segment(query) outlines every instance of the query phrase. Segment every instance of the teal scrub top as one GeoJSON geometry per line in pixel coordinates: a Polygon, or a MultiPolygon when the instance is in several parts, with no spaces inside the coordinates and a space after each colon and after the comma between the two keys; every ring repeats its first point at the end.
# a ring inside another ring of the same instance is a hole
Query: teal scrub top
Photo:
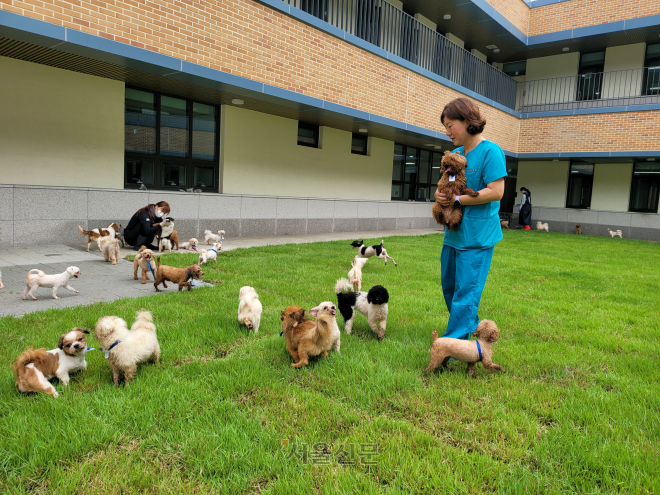
{"type": "MultiPolygon", "coordinates": [[[[492,247],[503,238],[499,218],[500,201],[494,201],[486,204],[470,206],[464,206],[464,215],[460,226],[456,232],[445,228],[444,245],[463,250],[470,249],[480,249],[492,247]]],[[[496,144],[487,140],[483,140],[465,156],[468,162],[466,172],[467,186],[476,191],[486,188],[487,184],[507,176],[505,156],[503,150],[496,144]]],[[[460,147],[453,151],[464,156],[464,147],[460,147]]]]}

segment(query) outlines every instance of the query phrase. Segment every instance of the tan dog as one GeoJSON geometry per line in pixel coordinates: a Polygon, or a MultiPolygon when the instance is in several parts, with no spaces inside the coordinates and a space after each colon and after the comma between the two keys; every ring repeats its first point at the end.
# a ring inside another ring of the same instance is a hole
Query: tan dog
{"type": "Polygon", "coordinates": [[[117,237],[117,233],[120,231],[120,226],[115,223],[111,223],[104,229],[99,228],[93,229],[88,231],[83,229],[78,225],[79,230],[81,234],[88,237],[88,241],[86,251],[89,252],[90,245],[93,241],[97,241],[99,247],[99,251],[101,251],[101,246],[99,240],[101,238],[109,235],[113,238],[117,237]]]}
{"type": "Polygon", "coordinates": [[[136,320],[129,331],[124,320],[115,316],[106,316],[99,319],[95,327],[95,337],[101,344],[106,353],[106,358],[112,370],[114,383],[117,387],[123,374],[126,385],[133,379],[137,370],[137,364],[152,359],[158,364],[160,356],[160,349],[156,334],[156,328],[153,322],[152,314],[148,311],[137,312],[136,320]]]}
{"type": "Polygon", "coordinates": [[[157,292],[161,292],[157,285],[162,283],[163,287],[167,289],[166,280],[178,284],[178,290],[181,291],[185,286],[190,291],[193,285],[188,281],[191,279],[195,279],[199,280],[204,274],[198,264],[192,265],[186,268],[178,268],[160,264],[160,257],[156,257],[157,268],[154,286],[157,292]]]}
{"type": "Polygon", "coordinates": [[[509,225],[509,221],[503,220],[502,221],[501,219],[500,224],[503,229],[510,229],[509,225]]]}
{"type": "Polygon", "coordinates": [[[52,296],[56,299],[60,299],[56,294],[58,288],[63,287],[78,294],[80,292],[68,285],[68,281],[73,277],[78,278],[80,275],[80,270],[74,266],[70,266],[62,274],[47,275],[42,271],[37,269],[33,269],[29,271],[25,281],[26,289],[21,293],[24,301],[27,294],[34,300],[38,299],[33,294],[37,287],[53,288],[52,296]]]}
{"type": "Polygon", "coordinates": [[[173,246],[175,246],[175,250],[179,250],[179,236],[178,231],[174,230],[173,230],[171,235],[170,237],[170,241],[173,246]]]}
{"type": "Polygon", "coordinates": [[[153,250],[148,249],[143,244],[136,255],[134,261],[134,280],[138,280],[138,268],[142,269],[141,277],[142,277],[141,283],[146,285],[146,280],[150,280],[149,276],[149,272],[153,273],[155,279],[156,267],[153,250]]]}
{"type": "Polygon", "coordinates": [[[457,230],[462,220],[463,213],[461,207],[454,206],[454,197],[466,194],[472,197],[476,197],[480,194],[467,186],[465,172],[467,165],[467,159],[463,156],[457,153],[453,153],[446,151],[442,159],[441,164],[443,174],[438,183],[438,190],[445,195],[451,202],[451,206],[442,206],[436,201],[433,205],[432,210],[432,214],[437,223],[444,225],[452,230],[457,230]]]}
{"type": "Polygon", "coordinates": [[[22,393],[42,392],[57,398],[59,394],[48,380],[56,376],[65,387],[69,385],[69,373],[78,370],[85,370],[87,366],[85,355],[87,351],[87,343],[85,334],[90,334],[88,330],[80,328],[74,328],[69,332],[60,336],[56,349],[48,351],[44,349],[29,349],[23,352],[16,360],[12,367],[16,380],[15,386],[22,393]]]}
{"type": "Polygon", "coordinates": [[[117,265],[119,258],[119,239],[108,236],[100,238],[101,249],[103,253],[105,262],[112,261],[112,265],[117,265]]]}
{"type": "Polygon", "coordinates": [[[320,355],[327,357],[330,350],[334,347],[339,353],[340,343],[340,335],[336,320],[336,308],[331,302],[324,302],[309,312],[317,318],[317,322],[311,321],[306,315],[304,309],[296,306],[288,306],[281,314],[282,324],[281,328],[286,340],[286,346],[294,361],[291,366],[298,368],[309,365],[309,358],[320,355]]]}
{"type": "Polygon", "coordinates": [[[621,238],[622,238],[622,232],[623,231],[619,230],[614,231],[608,228],[609,229],[607,229],[612,238],[616,237],[617,236],[621,238]]]}
{"type": "Polygon", "coordinates": [[[351,264],[352,268],[348,273],[348,278],[353,291],[356,284],[357,286],[357,292],[361,291],[362,277],[362,269],[368,260],[368,258],[361,258],[360,256],[356,255],[351,264]]]}
{"type": "Polygon", "coordinates": [[[549,232],[549,227],[548,223],[543,223],[539,221],[537,221],[537,230],[540,231],[544,231],[549,232]]]}
{"type": "Polygon", "coordinates": [[[577,235],[581,235],[582,233],[581,225],[580,224],[576,224],[575,230],[575,234],[577,235]]]}
{"type": "Polygon", "coordinates": [[[464,340],[452,338],[439,338],[436,330],[432,331],[433,343],[430,352],[431,356],[430,363],[424,371],[429,372],[441,365],[446,368],[450,357],[468,364],[467,372],[469,376],[473,375],[474,367],[477,362],[482,361],[485,368],[505,372],[505,370],[498,365],[492,362],[492,344],[497,341],[499,334],[498,328],[494,321],[490,320],[482,320],[473,334],[477,339],[477,341],[464,340]]]}
{"type": "Polygon", "coordinates": [[[253,329],[256,334],[259,328],[262,311],[263,310],[262,305],[254,288],[249,286],[243,286],[239,292],[239,301],[238,314],[237,316],[239,323],[246,325],[248,329],[253,329]]]}
{"type": "Polygon", "coordinates": [[[187,242],[185,242],[180,245],[180,249],[185,249],[193,251],[197,251],[198,240],[196,238],[192,238],[187,242]]]}

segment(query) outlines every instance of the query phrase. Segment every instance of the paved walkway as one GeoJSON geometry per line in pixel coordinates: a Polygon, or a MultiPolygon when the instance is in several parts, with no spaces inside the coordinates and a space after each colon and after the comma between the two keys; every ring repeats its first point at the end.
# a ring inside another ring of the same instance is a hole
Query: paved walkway
{"type": "MultiPolygon", "coordinates": [[[[78,245],[54,245],[11,248],[0,251],[0,267],[4,289],[0,289],[0,317],[13,315],[18,316],[29,313],[53,308],[57,309],[100,302],[109,302],[120,298],[156,295],[152,282],[144,285],[133,279],[133,263],[120,258],[119,264],[114,266],[103,261],[102,254],[96,249],[96,243],[92,243],[89,253],[84,251],[86,243],[78,245]],[[62,299],[56,300],[52,298],[52,289],[38,288],[35,292],[36,300],[22,300],[21,292],[25,289],[25,278],[28,271],[34,268],[39,269],[49,274],[64,272],[68,266],[78,266],[81,272],[80,278],[70,280],[69,285],[81,292],[77,294],[62,288],[58,288],[57,295],[62,299]]],[[[223,250],[227,251],[239,248],[296,243],[307,243],[339,240],[372,239],[377,237],[421,235],[440,232],[438,228],[423,229],[315,234],[307,234],[299,236],[283,236],[252,238],[236,238],[226,239],[223,243],[223,250]]],[[[121,249],[121,258],[134,253],[133,249],[121,249]]],[[[176,285],[168,285],[168,289],[160,289],[166,292],[178,290],[176,285]]],[[[195,286],[211,285],[198,281],[194,281],[195,286]]]]}

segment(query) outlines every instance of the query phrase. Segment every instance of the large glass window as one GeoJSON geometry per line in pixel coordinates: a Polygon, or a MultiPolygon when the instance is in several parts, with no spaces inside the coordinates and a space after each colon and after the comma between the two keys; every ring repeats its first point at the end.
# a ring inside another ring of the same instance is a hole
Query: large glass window
{"type": "Polygon", "coordinates": [[[641,212],[658,213],[658,203],[660,183],[660,163],[635,163],[633,171],[633,175],[631,188],[630,205],[629,209],[633,212],[641,212]]]}
{"type": "Polygon", "coordinates": [[[434,201],[434,195],[441,173],[440,163],[444,154],[395,143],[392,176],[392,200],[434,201]]]}
{"type": "Polygon", "coordinates": [[[300,122],[298,124],[298,133],[297,144],[303,146],[318,148],[319,140],[319,126],[315,125],[307,124],[300,122]]]}
{"type": "Polygon", "coordinates": [[[660,95],[660,43],[647,45],[644,65],[643,86],[643,94],[648,95],[660,95]]]}
{"type": "Polygon", "coordinates": [[[219,127],[217,107],[197,102],[132,88],[125,89],[125,187],[129,188],[166,189],[175,190],[192,188],[218,192],[218,131],[219,127]]]}
{"type": "Polygon", "coordinates": [[[605,56],[605,51],[581,54],[580,59],[577,93],[576,97],[577,101],[600,99],[603,80],[603,76],[605,56]]]}
{"type": "Polygon", "coordinates": [[[588,209],[590,206],[592,192],[594,169],[594,164],[586,163],[572,163],[570,167],[566,207],[569,208],[588,209]]]}

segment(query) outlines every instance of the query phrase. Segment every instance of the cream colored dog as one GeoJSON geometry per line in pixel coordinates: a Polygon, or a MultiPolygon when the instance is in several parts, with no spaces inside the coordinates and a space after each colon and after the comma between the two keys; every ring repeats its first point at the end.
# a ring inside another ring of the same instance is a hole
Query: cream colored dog
{"type": "Polygon", "coordinates": [[[623,231],[619,230],[614,231],[608,228],[609,229],[607,229],[612,238],[616,237],[617,236],[621,238],[622,238],[622,232],[623,231]]]}
{"type": "Polygon", "coordinates": [[[109,364],[112,369],[115,386],[119,385],[122,374],[127,385],[134,377],[137,370],[137,364],[152,359],[158,364],[160,356],[160,349],[156,334],[156,328],[153,323],[152,314],[148,311],[142,311],[137,313],[136,319],[129,332],[125,320],[115,316],[106,316],[99,319],[95,327],[95,337],[101,344],[109,364]]]}
{"type": "Polygon", "coordinates": [[[217,263],[217,256],[218,252],[222,251],[222,242],[218,242],[213,244],[213,249],[204,250],[200,251],[198,264],[201,265],[205,263],[210,260],[214,260],[215,263],[217,263]]]}
{"type": "Polygon", "coordinates": [[[24,301],[27,294],[34,300],[38,299],[33,294],[37,287],[53,288],[53,298],[60,299],[56,294],[58,288],[61,287],[76,293],[80,292],[68,285],[68,281],[73,277],[78,278],[80,275],[80,270],[74,266],[70,266],[62,274],[46,275],[43,271],[36,269],[29,270],[25,283],[27,288],[21,293],[24,301]]]}
{"type": "Polygon", "coordinates": [[[180,249],[185,249],[193,251],[197,251],[198,240],[196,238],[192,238],[187,242],[185,242],[180,245],[180,249]]]}
{"type": "Polygon", "coordinates": [[[352,287],[352,290],[355,291],[355,285],[357,285],[357,292],[361,291],[362,277],[362,269],[368,260],[368,258],[362,258],[356,255],[351,264],[353,268],[348,272],[348,277],[352,287]]]}
{"type": "Polygon", "coordinates": [[[112,265],[117,265],[119,258],[119,239],[110,236],[106,236],[100,239],[101,249],[104,256],[104,262],[112,261],[112,265]]]}
{"type": "Polygon", "coordinates": [[[212,241],[213,242],[220,242],[225,239],[224,238],[225,232],[224,230],[219,230],[218,233],[220,235],[213,234],[210,230],[206,230],[204,231],[205,237],[205,244],[210,245],[212,241]]]}
{"type": "Polygon", "coordinates": [[[540,231],[544,231],[549,232],[549,227],[548,223],[542,223],[539,221],[537,221],[537,230],[540,231]]]}
{"type": "Polygon", "coordinates": [[[256,334],[259,328],[262,311],[262,305],[254,288],[249,286],[245,286],[240,289],[239,294],[238,321],[242,324],[246,325],[248,329],[253,329],[256,334]]]}

